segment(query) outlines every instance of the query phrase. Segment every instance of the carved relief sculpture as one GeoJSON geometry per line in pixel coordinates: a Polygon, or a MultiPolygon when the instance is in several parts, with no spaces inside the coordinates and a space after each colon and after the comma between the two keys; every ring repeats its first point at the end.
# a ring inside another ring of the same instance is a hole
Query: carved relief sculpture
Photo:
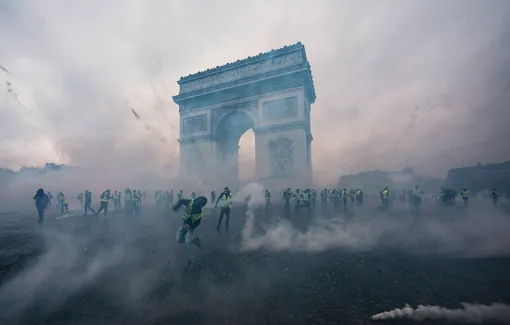
{"type": "Polygon", "coordinates": [[[285,137],[282,136],[274,140],[270,140],[268,145],[270,152],[270,165],[273,171],[273,175],[285,174],[291,171],[293,166],[293,141],[285,137]]]}
{"type": "Polygon", "coordinates": [[[182,133],[185,134],[189,134],[202,131],[207,131],[207,114],[201,114],[201,115],[185,118],[183,119],[182,124],[182,133]]]}
{"type": "Polygon", "coordinates": [[[265,120],[275,120],[292,118],[298,115],[297,105],[297,101],[296,97],[291,97],[282,99],[266,102],[263,105],[263,114],[265,120]]]}

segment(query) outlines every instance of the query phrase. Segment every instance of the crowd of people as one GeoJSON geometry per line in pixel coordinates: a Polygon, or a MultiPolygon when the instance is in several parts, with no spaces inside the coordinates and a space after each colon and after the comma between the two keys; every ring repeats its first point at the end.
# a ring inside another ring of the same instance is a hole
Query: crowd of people
{"type": "MultiPolygon", "coordinates": [[[[177,230],[176,242],[186,244],[188,252],[188,268],[196,267],[195,261],[194,246],[201,247],[200,239],[195,236],[195,231],[200,224],[204,213],[203,209],[209,201],[211,206],[220,208],[216,231],[220,232],[224,221],[224,229],[228,232],[234,195],[229,188],[225,187],[218,197],[213,189],[210,193],[210,201],[205,196],[199,196],[193,191],[186,198],[183,190],[179,190],[175,196],[174,190],[155,190],[154,195],[155,205],[167,211],[176,211],[184,207],[182,226],[177,230]]],[[[137,216],[142,208],[142,202],[146,201],[146,191],[126,188],[123,193],[116,190],[112,193],[110,189],[103,191],[99,197],[99,206],[96,210],[92,208],[92,192],[88,190],[78,193],[76,198],[85,217],[90,210],[96,217],[102,214],[107,217],[110,202],[112,202],[114,210],[119,211],[123,210],[127,216],[137,216]]],[[[363,206],[365,193],[360,189],[349,189],[325,188],[319,191],[322,209],[338,209],[346,213],[350,207],[363,206]]],[[[401,190],[396,196],[388,187],[384,187],[379,193],[381,210],[391,209],[395,200],[404,203],[408,202],[413,209],[419,209],[425,193],[418,184],[407,190],[401,190]]],[[[308,188],[291,190],[291,187],[281,191],[280,195],[285,211],[290,211],[292,204],[296,210],[303,208],[309,210],[316,209],[317,190],[308,188]]],[[[38,224],[44,224],[44,211],[52,205],[53,196],[50,192],[45,193],[43,189],[39,189],[33,198],[39,215],[38,224]]],[[[448,206],[455,205],[455,199],[458,195],[456,191],[449,189],[441,189],[438,195],[433,196],[436,202],[448,206]]],[[[69,200],[61,190],[56,197],[56,209],[62,215],[69,213],[69,200]]],[[[272,195],[269,189],[265,189],[263,194],[265,201],[265,209],[270,210],[272,206],[272,195]]],[[[468,206],[471,193],[465,188],[459,192],[465,207],[468,206]]],[[[499,196],[494,188],[489,195],[496,207],[499,196]]],[[[249,195],[240,202],[251,200],[249,195]]]]}

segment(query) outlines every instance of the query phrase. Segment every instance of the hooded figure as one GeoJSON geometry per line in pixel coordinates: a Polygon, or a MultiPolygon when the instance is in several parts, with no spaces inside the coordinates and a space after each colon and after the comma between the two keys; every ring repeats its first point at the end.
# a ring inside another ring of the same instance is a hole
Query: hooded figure
{"type": "Polygon", "coordinates": [[[35,202],[36,207],[38,212],[38,223],[42,225],[44,222],[44,212],[45,210],[48,206],[49,202],[49,198],[47,194],[45,194],[43,189],[38,189],[33,199],[35,202]]]}
{"type": "Polygon", "coordinates": [[[203,213],[202,209],[207,203],[207,197],[200,196],[195,199],[180,199],[175,206],[172,207],[173,211],[177,211],[180,207],[184,206],[185,208],[183,218],[183,225],[178,229],[176,240],[179,243],[185,243],[188,251],[188,264],[186,270],[195,266],[195,260],[193,244],[197,245],[200,249],[201,243],[198,237],[194,237],[195,230],[200,224],[203,213]]]}

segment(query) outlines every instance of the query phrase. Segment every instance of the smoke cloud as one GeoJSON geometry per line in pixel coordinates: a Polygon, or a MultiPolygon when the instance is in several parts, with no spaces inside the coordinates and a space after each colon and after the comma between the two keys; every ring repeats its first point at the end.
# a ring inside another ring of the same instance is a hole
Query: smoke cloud
{"type": "Polygon", "coordinates": [[[414,254],[427,254],[466,257],[508,256],[510,249],[510,240],[506,234],[510,231],[510,221],[505,213],[483,206],[472,207],[468,210],[450,209],[442,210],[426,199],[419,215],[410,215],[408,206],[397,206],[390,212],[383,213],[378,206],[371,205],[351,210],[347,216],[331,210],[327,215],[300,210],[297,217],[288,220],[283,217],[275,216],[269,220],[262,218],[263,213],[260,208],[263,204],[263,186],[254,183],[241,190],[242,197],[249,197],[247,219],[242,232],[242,240],[239,249],[245,251],[263,249],[274,251],[296,251],[319,252],[334,248],[340,248],[350,251],[367,251],[384,248],[396,249],[414,254]],[[296,218],[301,218],[310,223],[304,230],[296,225],[296,218]]]}
{"type": "MultiPolygon", "coordinates": [[[[0,4],[0,78],[10,82],[10,92],[5,85],[0,95],[0,166],[16,169],[26,165],[40,166],[49,161],[87,167],[100,165],[104,176],[115,170],[122,170],[124,175],[146,171],[171,177],[178,175],[178,154],[179,120],[178,109],[170,97],[178,93],[176,80],[185,75],[300,41],[306,45],[318,98],[312,108],[313,162],[316,182],[335,183],[340,174],[370,169],[400,169],[407,161],[420,173],[442,176],[453,166],[508,159],[508,116],[510,53],[510,4],[504,1],[451,1],[439,4],[426,1],[324,1],[276,1],[236,2],[221,0],[204,5],[203,1],[194,0],[181,3],[158,1],[92,1],[37,3],[21,0],[0,4]],[[129,109],[134,108],[142,118],[138,122],[129,109]],[[126,161],[137,168],[124,167],[126,161]]],[[[241,139],[240,146],[253,149],[253,132],[241,139]]]]}
{"type": "Polygon", "coordinates": [[[406,304],[404,308],[399,308],[374,315],[370,318],[373,320],[400,319],[411,319],[416,321],[429,320],[445,320],[458,321],[468,323],[481,323],[489,321],[506,322],[510,322],[510,306],[505,304],[495,303],[488,305],[461,303],[462,308],[456,309],[450,309],[439,306],[431,306],[419,305],[416,309],[406,304]]]}
{"type": "Polygon", "coordinates": [[[45,229],[44,240],[47,251],[33,265],[20,273],[13,279],[1,287],[0,294],[0,301],[3,306],[3,317],[11,316],[24,310],[43,296],[47,305],[57,305],[62,302],[73,293],[96,280],[99,275],[129,257],[122,245],[113,245],[107,249],[103,249],[99,251],[88,251],[86,240],[78,239],[70,234],[60,232],[53,230],[45,229]]]}

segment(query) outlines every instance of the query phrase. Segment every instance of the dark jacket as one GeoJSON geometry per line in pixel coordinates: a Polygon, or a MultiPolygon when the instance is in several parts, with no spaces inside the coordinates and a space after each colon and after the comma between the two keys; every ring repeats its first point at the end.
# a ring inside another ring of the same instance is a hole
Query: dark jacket
{"type": "Polygon", "coordinates": [[[48,205],[49,201],[49,198],[47,194],[46,195],[42,189],[39,189],[36,194],[33,198],[34,201],[35,199],[35,204],[38,209],[46,209],[48,205]]]}
{"type": "MultiPolygon", "coordinates": [[[[208,200],[203,197],[198,197],[200,198],[195,199],[191,210],[191,214],[197,214],[202,213],[202,208],[206,205],[207,201],[208,200]],[[201,198],[205,200],[200,200],[201,198]]],[[[201,221],[201,218],[193,222],[190,217],[189,219],[183,219],[183,225],[189,225],[190,229],[194,229],[197,228],[201,221]]],[[[181,199],[172,207],[173,211],[177,211],[180,207],[184,206],[186,207],[191,201],[191,199],[181,199]]]]}

